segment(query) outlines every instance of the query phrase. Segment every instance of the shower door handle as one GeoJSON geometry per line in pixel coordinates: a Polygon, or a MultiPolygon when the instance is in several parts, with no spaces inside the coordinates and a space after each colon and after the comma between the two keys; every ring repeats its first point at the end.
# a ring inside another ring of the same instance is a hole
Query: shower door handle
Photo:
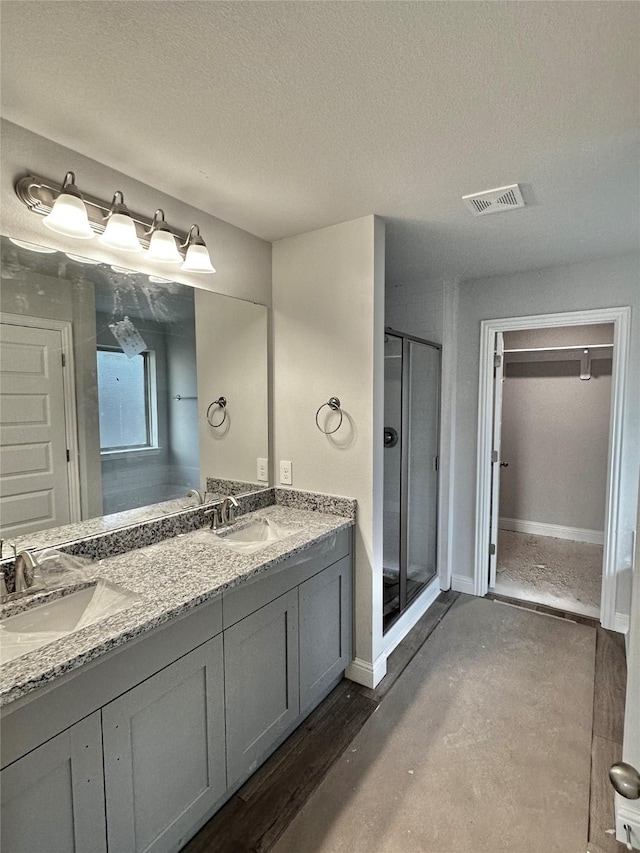
{"type": "Polygon", "coordinates": [[[501,468],[505,468],[509,466],[509,463],[507,462],[500,462],[500,466],[501,468]]]}

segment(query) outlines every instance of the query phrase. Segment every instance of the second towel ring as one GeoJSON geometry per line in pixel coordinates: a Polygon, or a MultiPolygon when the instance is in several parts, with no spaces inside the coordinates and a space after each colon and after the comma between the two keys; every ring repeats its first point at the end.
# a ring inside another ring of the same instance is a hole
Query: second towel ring
{"type": "Polygon", "coordinates": [[[340,399],[336,397],[331,397],[327,402],[322,404],[317,410],[315,418],[318,429],[325,435],[330,435],[336,432],[342,424],[343,418],[343,413],[341,407],[340,399]],[[340,415],[340,419],[336,427],[332,430],[326,430],[321,427],[318,419],[321,411],[325,406],[330,408],[333,411],[337,411],[340,415]]]}
{"type": "Polygon", "coordinates": [[[222,426],[227,418],[227,409],[226,411],[227,401],[225,397],[221,396],[210,404],[206,413],[206,418],[210,426],[214,428],[218,428],[222,426]],[[210,414],[211,410],[214,406],[218,406],[223,412],[223,418],[217,423],[213,423],[210,414]]]}

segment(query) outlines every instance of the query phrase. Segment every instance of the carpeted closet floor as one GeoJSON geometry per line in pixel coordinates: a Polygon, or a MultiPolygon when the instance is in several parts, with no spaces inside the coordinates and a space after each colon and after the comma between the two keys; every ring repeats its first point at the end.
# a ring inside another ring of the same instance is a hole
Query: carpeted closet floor
{"type": "Polygon", "coordinates": [[[597,618],[600,610],[603,546],[504,530],[499,530],[497,579],[495,591],[511,597],[521,598],[565,610],[570,610],[597,618]]]}

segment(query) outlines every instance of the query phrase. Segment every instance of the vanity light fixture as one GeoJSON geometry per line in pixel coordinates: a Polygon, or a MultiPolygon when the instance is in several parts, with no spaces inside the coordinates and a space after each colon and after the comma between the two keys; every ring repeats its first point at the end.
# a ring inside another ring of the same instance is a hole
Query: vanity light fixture
{"type": "Polygon", "coordinates": [[[43,223],[51,230],[59,234],[79,239],[90,239],[94,237],[94,232],[91,228],[83,198],[75,184],[75,174],[70,170],[65,176],[62,186],[50,212],[45,216],[43,223]]]}
{"type": "Polygon", "coordinates": [[[52,253],[56,253],[57,250],[9,237],[9,240],[14,244],[19,247],[33,252],[45,254],[52,253]]]}
{"type": "Polygon", "coordinates": [[[112,249],[129,252],[141,252],[143,247],[138,239],[135,224],[129,213],[128,209],[124,203],[124,199],[122,191],[116,191],[113,197],[111,208],[106,218],[107,222],[104,233],[98,238],[101,243],[112,249]]]}
{"type": "MultiPolygon", "coordinates": [[[[122,191],[116,191],[110,204],[87,194],[81,195],[76,186],[74,172],[68,172],[62,186],[45,178],[29,174],[18,179],[15,186],[16,195],[31,211],[42,216],[47,227],[65,236],[86,239],[97,234],[100,242],[116,252],[120,251],[129,254],[147,249],[145,260],[163,265],[183,262],[180,268],[185,273],[208,274],[216,273],[197,225],[192,225],[187,234],[169,226],[161,209],[157,209],[152,219],[130,212],[125,205],[122,191]]],[[[85,264],[92,261],[70,253],[72,259],[85,264]]]]}
{"type": "Polygon", "coordinates": [[[150,234],[150,238],[149,247],[147,253],[147,259],[161,263],[180,263],[183,259],[177,248],[175,238],[164,218],[164,211],[160,209],[156,209],[151,226],[147,233],[150,234]]]}
{"type": "Polygon", "coordinates": [[[200,234],[198,225],[191,226],[187,240],[181,248],[186,248],[186,258],[180,270],[187,272],[204,273],[215,273],[216,271],[212,265],[206,245],[200,234]]]}

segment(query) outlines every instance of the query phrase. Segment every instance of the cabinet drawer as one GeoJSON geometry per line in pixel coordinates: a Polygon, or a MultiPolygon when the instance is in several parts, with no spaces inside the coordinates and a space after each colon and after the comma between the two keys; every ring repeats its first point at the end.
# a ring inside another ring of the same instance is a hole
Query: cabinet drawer
{"type": "Polygon", "coordinates": [[[225,629],[277,598],[350,553],[351,528],[339,531],[334,537],[329,537],[290,557],[277,566],[269,570],[264,577],[258,575],[256,579],[223,594],[223,625],[225,629]]]}

